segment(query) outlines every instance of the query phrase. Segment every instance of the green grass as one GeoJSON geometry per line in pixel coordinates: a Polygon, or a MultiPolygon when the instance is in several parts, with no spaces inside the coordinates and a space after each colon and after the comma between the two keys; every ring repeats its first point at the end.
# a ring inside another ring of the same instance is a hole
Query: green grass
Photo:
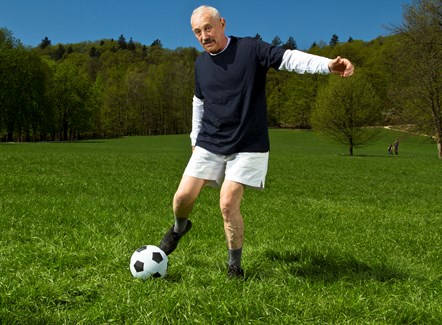
{"type": "Polygon", "coordinates": [[[376,144],[355,151],[356,157],[346,157],[347,148],[337,146],[309,131],[272,130],[269,172],[265,191],[246,190],[243,202],[246,235],[243,258],[247,281],[227,281],[225,272],[226,250],[221,217],[218,206],[219,190],[205,189],[198,200],[191,218],[194,226],[171,257],[166,279],[142,281],[133,279],[129,270],[129,259],[134,250],[144,244],[157,244],[173,221],[171,214],[171,201],[190,153],[188,136],[135,137],[111,140],[62,143],[0,144],[0,324],[100,324],[104,323],[155,324],[282,324],[304,323],[395,324],[401,323],[436,324],[442,323],[442,255],[441,161],[437,157],[436,146],[423,138],[385,130],[376,144]],[[401,140],[399,156],[387,157],[387,145],[399,136],[401,140]]]}

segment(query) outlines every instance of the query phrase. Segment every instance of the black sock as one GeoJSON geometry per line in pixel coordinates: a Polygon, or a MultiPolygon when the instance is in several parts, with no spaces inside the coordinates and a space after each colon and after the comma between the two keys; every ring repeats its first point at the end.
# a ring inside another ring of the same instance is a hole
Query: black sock
{"type": "Polygon", "coordinates": [[[228,265],[230,266],[234,265],[240,267],[241,267],[242,248],[237,249],[233,250],[229,249],[228,252],[228,265]]]}
{"type": "Polygon", "coordinates": [[[175,232],[179,234],[183,232],[186,228],[187,224],[187,218],[179,218],[175,217],[174,233],[175,232]]]}

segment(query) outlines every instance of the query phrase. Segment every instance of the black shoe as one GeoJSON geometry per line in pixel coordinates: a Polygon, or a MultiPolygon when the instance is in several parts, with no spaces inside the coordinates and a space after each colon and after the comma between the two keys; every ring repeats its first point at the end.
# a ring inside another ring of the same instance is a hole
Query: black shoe
{"type": "Polygon", "coordinates": [[[192,224],[190,220],[187,220],[187,223],[186,228],[183,232],[179,234],[175,232],[174,231],[174,224],[165,235],[161,241],[159,248],[164,251],[166,255],[168,255],[172,253],[176,248],[181,237],[185,235],[191,228],[192,224]]]}
{"type": "Polygon", "coordinates": [[[238,266],[234,265],[229,265],[228,268],[227,272],[228,278],[232,279],[237,278],[243,279],[244,277],[244,272],[242,268],[238,266]]]}

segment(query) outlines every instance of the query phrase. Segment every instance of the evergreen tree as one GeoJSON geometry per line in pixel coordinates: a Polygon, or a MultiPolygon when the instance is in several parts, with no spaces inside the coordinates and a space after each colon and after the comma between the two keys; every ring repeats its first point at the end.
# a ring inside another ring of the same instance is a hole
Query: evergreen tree
{"type": "Polygon", "coordinates": [[[127,43],[125,37],[121,34],[119,38],[117,44],[118,42],[118,49],[124,50],[127,49],[127,43]]]}
{"type": "Polygon", "coordinates": [[[273,46],[280,47],[282,44],[282,42],[279,36],[275,36],[272,41],[271,43],[273,46]]]}
{"type": "Polygon", "coordinates": [[[162,43],[160,39],[155,39],[150,46],[154,47],[158,47],[162,48],[163,47],[162,43]]]}
{"type": "Polygon", "coordinates": [[[293,50],[297,49],[297,45],[296,42],[293,37],[290,36],[285,44],[284,44],[281,46],[285,49],[293,50]]]}
{"type": "Polygon", "coordinates": [[[133,41],[132,37],[130,37],[130,39],[127,45],[127,49],[131,51],[135,51],[136,50],[136,46],[134,42],[133,41]]]}
{"type": "Polygon", "coordinates": [[[39,46],[42,49],[44,49],[51,45],[51,41],[49,40],[47,36],[41,41],[41,42],[39,46]]]}
{"type": "Polygon", "coordinates": [[[333,34],[331,39],[329,43],[329,46],[332,47],[336,46],[339,42],[339,37],[335,34],[333,34]]]}

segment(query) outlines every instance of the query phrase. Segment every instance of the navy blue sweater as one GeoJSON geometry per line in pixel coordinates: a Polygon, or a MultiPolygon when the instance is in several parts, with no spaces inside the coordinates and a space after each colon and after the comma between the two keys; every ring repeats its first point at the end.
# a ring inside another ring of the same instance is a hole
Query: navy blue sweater
{"type": "Polygon", "coordinates": [[[240,152],[269,152],[269,140],[267,124],[267,112],[265,91],[266,73],[270,67],[277,69],[281,64],[285,50],[253,38],[241,38],[231,37],[230,44],[223,52],[213,56],[206,52],[199,56],[195,63],[195,96],[204,101],[204,110],[201,128],[195,144],[217,154],[229,155],[240,152]]]}

